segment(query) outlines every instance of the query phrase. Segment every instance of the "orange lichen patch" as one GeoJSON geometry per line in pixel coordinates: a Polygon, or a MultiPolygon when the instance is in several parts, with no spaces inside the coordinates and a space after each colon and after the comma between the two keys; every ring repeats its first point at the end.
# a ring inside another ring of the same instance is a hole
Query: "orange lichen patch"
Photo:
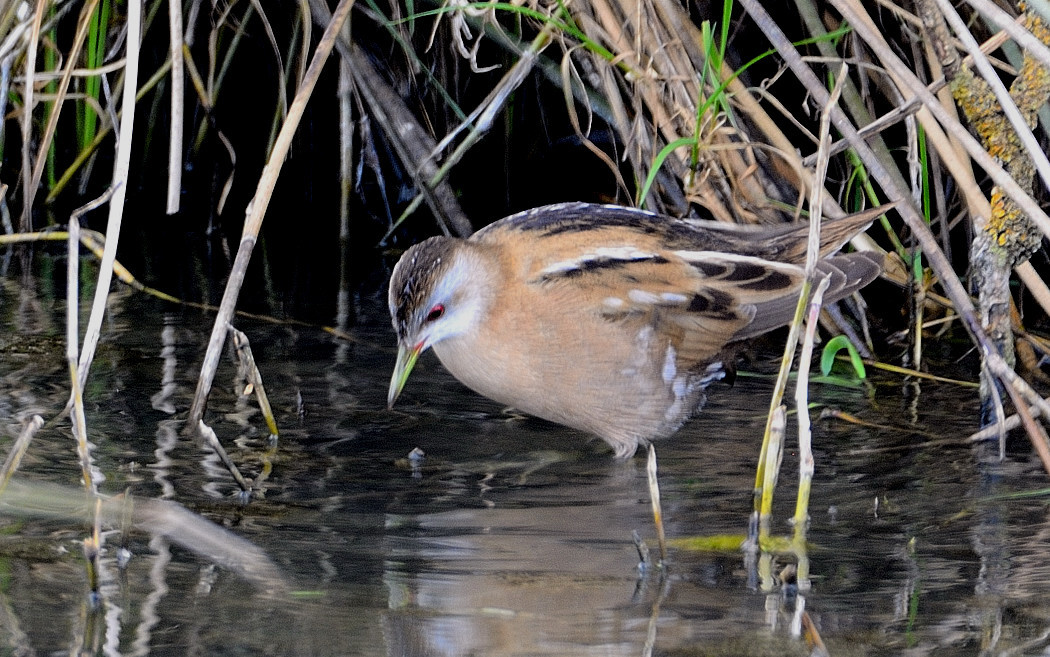
{"type": "MultiPolygon", "coordinates": [[[[1030,127],[1035,125],[1037,111],[1047,100],[1050,95],[1050,71],[1036,58],[1025,52],[1022,66],[1010,89],[1011,96],[1030,127]]],[[[1050,28],[1038,14],[1026,10],[1023,25],[1044,44],[1050,45],[1050,28]]]]}
{"type": "Polygon", "coordinates": [[[1028,219],[1011,200],[1005,197],[1000,188],[993,188],[991,200],[992,211],[985,228],[992,238],[994,242],[1005,249],[1019,261],[1030,256],[1040,246],[1041,238],[1039,231],[1034,227],[1028,219]]]}
{"type": "MultiPolygon", "coordinates": [[[[1005,116],[988,83],[964,66],[956,70],[950,84],[953,97],[990,154],[1001,162],[1007,171],[1024,190],[1031,191],[1035,173],[1031,157],[1025,150],[1016,132],[1005,116]]],[[[1042,234],[999,188],[994,187],[991,198],[991,214],[984,228],[991,239],[992,244],[1004,249],[1007,260],[1012,264],[1023,262],[1040,246],[1042,234]]],[[[1022,66],[1010,87],[1010,94],[1029,127],[1035,124],[1037,110],[1050,98],[1050,71],[1035,58],[1026,53],[1022,66]]],[[[1050,28],[1035,12],[1027,12],[1024,18],[1024,26],[1044,43],[1050,44],[1050,28]]]]}

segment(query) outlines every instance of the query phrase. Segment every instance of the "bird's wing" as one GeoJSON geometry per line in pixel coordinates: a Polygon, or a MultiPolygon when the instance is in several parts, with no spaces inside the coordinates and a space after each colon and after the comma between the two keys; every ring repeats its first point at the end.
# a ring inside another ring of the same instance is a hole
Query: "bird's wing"
{"type": "MultiPolygon", "coordinates": [[[[789,321],[805,272],[798,266],[761,260],[753,257],[715,252],[670,252],[654,253],[628,246],[607,247],[593,258],[578,258],[572,267],[569,261],[554,261],[528,279],[529,284],[548,288],[553,298],[571,296],[575,306],[585,308],[611,322],[653,327],[657,334],[667,336],[676,350],[679,369],[701,366],[718,357],[727,344],[749,333],[748,329],[765,310],[777,311],[774,327],[789,321]],[[788,308],[786,317],[779,319],[788,308]]],[[[766,316],[761,323],[765,326],[771,318],[766,316]]]]}
{"type": "MultiPolygon", "coordinates": [[[[671,219],[636,210],[580,204],[566,204],[540,213],[528,212],[510,217],[482,230],[471,240],[499,244],[515,277],[548,295],[552,305],[575,308],[639,330],[647,326],[669,338],[676,351],[679,371],[701,369],[723,352],[727,344],[758,335],[791,321],[805,275],[803,266],[747,255],[749,245],[761,240],[771,231],[719,229],[717,235],[671,219]]],[[[833,277],[826,299],[839,299],[872,280],[881,271],[878,262],[860,253],[822,259],[819,270],[833,277]]],[[[805,242],[805,231],[797,231],[799,241],[805,242]]],[[[770,232],[782,235],[778,227],[770,232]]]]}

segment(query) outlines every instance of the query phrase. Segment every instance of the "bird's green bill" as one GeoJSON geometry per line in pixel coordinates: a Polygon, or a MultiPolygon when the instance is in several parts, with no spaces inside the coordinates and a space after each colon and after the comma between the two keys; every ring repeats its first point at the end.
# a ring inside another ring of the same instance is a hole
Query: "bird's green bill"
{"type": "Polygon", "coordinates": [[[395,366],[392,376],[388,393],[388,408],[392,408],[393,404],[401,393],[414,366],[422,349],[423,344],[421,343],[412,348],[405,345],[399,345],[399,349],[395,366]]]}

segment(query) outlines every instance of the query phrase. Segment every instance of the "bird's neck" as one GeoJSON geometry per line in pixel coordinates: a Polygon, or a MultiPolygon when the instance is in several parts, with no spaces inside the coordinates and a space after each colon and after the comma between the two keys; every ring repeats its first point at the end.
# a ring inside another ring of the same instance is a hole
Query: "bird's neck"
{"type": "Polygon", "coordinates": [[[473,324],[476,328],[484,323],[494,302],[504,287],[506,276],[504,265],[496,249],[489,245],[464,240],[456,254],[455,274],[460,280],[461,289],[467,292],[467,301],[472,306],[473,324]]]}

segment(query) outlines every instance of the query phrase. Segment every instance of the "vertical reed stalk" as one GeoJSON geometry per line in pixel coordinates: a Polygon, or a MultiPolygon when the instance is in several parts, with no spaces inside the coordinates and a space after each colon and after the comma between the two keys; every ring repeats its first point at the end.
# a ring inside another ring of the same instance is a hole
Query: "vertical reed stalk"
{"type": "Polygon", "coordinates": [[[129,0],[128,6],[125,75],[122,97],[122,119],[118,135],[110,202],[105,244],[99,270],[99,276],[80,359],[78,374],[81,389],[85,385],[99,337],[109,291],[120,233],[130,164],[138,75],[142,17],[142,0],[129,0]]]}
{"type": "Polygon", "coordinates": [[[34,90],[36,82],[35,72],[37,47],[46,0],[36,0],[25,61],[25,78],[23,112],[21,119],[22,145],[21,155],[22,159],[23,205],[19,229],[20,232],[30,232],[32,228],[32,210],[36,189],[27,182],[33,179],[30,151],[32,142],[32,117],[35,100],[34,90]]]}
{"type": "Polygon", "coordinates": [[[95,488],[91,473],[90,458],[82,393],[82,385],[77,373],[77,362],[79,338],[78,320],[79,308],[79,250],[80,230],[79,221],[76,216],[72,216],[69,221],[68,240],[66,342],[66,354],[72,390],[72,404],[73,432],[77,445],[78,455],[82,471],[83,482],[88,492],[94,492],[95,488]]]}
{"type": "Polygon", "coordinates": [[[661,561],[660,565],[665,565],[667,557],[666,541],[659,484],[657,473],[657,460],[655,447],[651,442],[648,447],[647,472],[648,484],[652,509],[657,535],[661,561]]]}
{"type": "MultiPolygon", "coordinates": [[[[816,287],[811,299],[806,324],[806,331],[799,358],[795,400],[797,415],[799,451],[799,480],[794,521],[793,549],[801,555],[806,552],[805,539],[809,519],[808,508],[815,465],[813,456],[811,422],[808,405],[808,393],[809,375],[816,329],[818,324],[823,296],[830,282],[830,276],[825,276],[816,287]]],[[[800,590],[808,590],[810,587],[808,559],[798,559],[797,582],[800,590]]]]}
{"type": "Polygon", "coordinates": [[[171,69],[170,102],[170,123],[167,200],[166,211],[168,215],[177,213],[180,205],[183,140],[183,106],[184,84],[183,35],[183,21],[181,0],[169,0],[169,21],[171,69]]]}

